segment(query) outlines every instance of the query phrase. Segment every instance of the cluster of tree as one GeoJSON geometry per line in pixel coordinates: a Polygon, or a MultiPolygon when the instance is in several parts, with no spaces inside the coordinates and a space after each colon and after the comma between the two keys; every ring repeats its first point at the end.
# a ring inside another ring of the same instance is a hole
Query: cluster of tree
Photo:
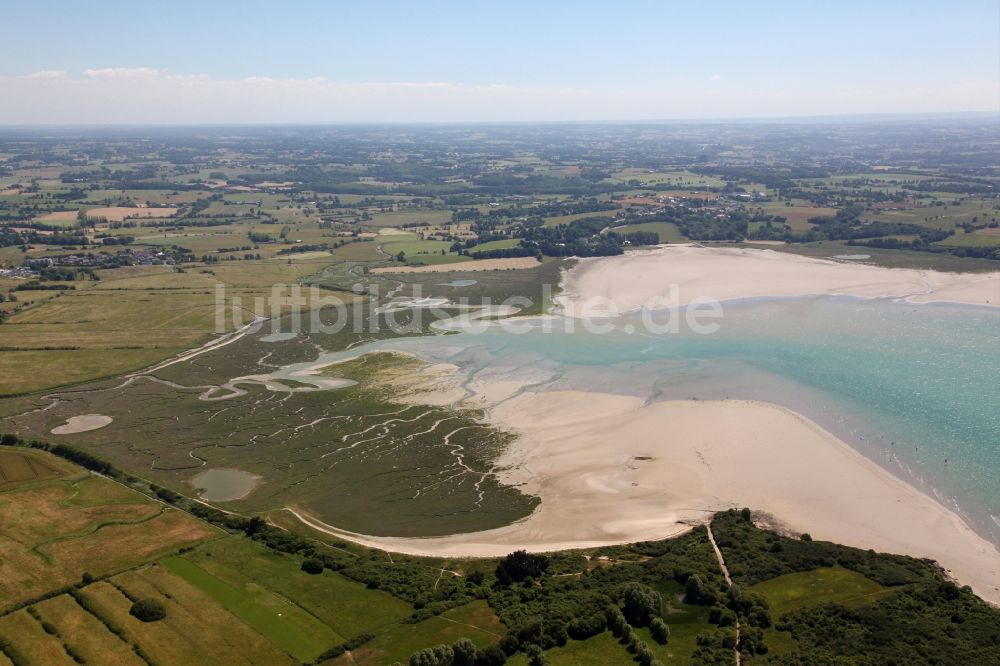
{"type": "MultiPolygon", "coordinates": [[[[586,570],[586,564],[576,563],[577,576],[540,575],[526,577],[523,582],[504,585],[498,581],[489,591],[488,600],[508,629],[508,634],[501,642],[501,647],[508,655],[520,651],[530,654],[535,647],[544,650],[564,644],[570,639],[583,640],[615,627],[621,615],[620,623],[654,627],[663,621],[663,600],[654,588],[667,581],[682,586],[692,575],[703,581],[699,603],[711,604],[720,603],[726,598],[720,586],[724,584],[704,528],[699,528],[678,539],[612,548],[593,554],[627,558],[615,561],[614,566],[586,570]]],[[[731,659],[733,649],[723,650],[720,640],[713,638],[707,651],[715,650],[731,659]]],[[[549,572],[558,561],[550,557],[549,572]]],[[[523,560],[523,555],[511,554],[512,559],[523,560]]],[[[568,561],[565,566],[569,569],[574,565],[568,561]]],[[[659,634],[666,639],[668,630],[659,634]]]]}
{"type": "Polygon", "coordinates": [[[522,239],[522,247],[533,254],[541,253],[548,256],[608,256],[622,254],[623,250],[620,237],[611,237],[600,232],[609,224],[606,217],[587,217],[567,223],[554,226],[524,226],[520,232],[522,239]]]}
{"type": "MultiPolygon", "coordinates": [[[[616,225],[624,225],[639,222],[667,222],[675,224],[680,232],[689,239],[701,241],[739,241],[748,237],[750,224],[755,223],[767,224],[780,221],[776,216],[741,210],[719,213],[700,210],[705,204],[699,201],[699,205],[669,206],[653,215],[647,215],[640,218],[632,216],[616,221],[616,225]]],[[[783,219],[779,224],[779,228],[784,229],[783,219]]]]}
{"type": "Polygon", "coordinates": [[[934,579],[936,574],[927,564],[915,558],[900,555],[878,554],[828,542],[785,538],[774,533],[759,529],[737,511],[717,513],[713,523],[713,531],[719,546],[723,551],[731,576],[735,582],[747,586],[785,574],[836,565],[859,572],[868,578],[884,585],[893,586],[934,579]]]}
{"type": "Polygon", "coordinates": [[[452,217],[454,222],[481,220],[485,218],[506,218],[513,219],[528,216],[540,218],[583,214],[617,210],[618,206],[615,202],[603,201],[592,197],[584,199],[576,199],[541,202],[533,202],[528,205],[503,206],[490,209],[485,215],[477,208],[463,208],[453,211],[452,217]]]}
{"type": "Polygon", "coordinates": [[[25,244],[26,240],[21,235],[21,234],[7,227],[0,227],[0,248],[5,247],[12,247],[25,244]]]}
{"type": "Polygon", "coordinates": [[[662,662],[657,659],[647,644],[637,634],[623,613],[618,607],[612,606],[607,609],[607,625],[614,636],[619,639],[620,643],[626,646],[627,651],[635,656],[636,661],[643,666],[662,666],[662,662]]]}
{"type": "Polygon", "coordinates": [[[129,235],[123,235],[119,236],[105,236],[101,238],[102,245],[129,245],[133,243],[136,237],[129,235]]]}
{"type": "Polygon", "coordinates": [[[461,638],[451,645],[443,644],[421,650],[411,655],[409,662],[410,666],[450,666],[501,665],[506,662],[506,656],[498,646],[492,645],[480,650],[472,641],[466,638],[461,638]]]}
{"type": "Polygon", "coordinates": [[[540,257],[542,253],[539,249],[529,246],[516,246],[507,248],[496,248],[488,250],[477,250],[470,252],[463,250],[461,254],[466,254],[475,259],[510,258],[517,257],[528,257],[533,256],[540,257]]]}
{"type": "Polygon", "coordinates": [[[27,280],[29,281],[19,283],[10,290],[13,291],[61,291],[74,290],[76,285],[54,284],[47,284],[37,280],[27,280]]]}
{"type": "Polygon", "coordinates": [[[495,575],[501,585],[509,585],[522,582],[529,578],[534,579],[541,577],[549,567],[549,560],[545,555],[528,553],[524,550],[519,550],[506,555],[496,567],[495,575]]]}
{"type": "Polygon", "coordinates": [[[837,604],[824,604],[786,613],[775,626],[778,630],[790,632],[797,648],[789,653],[770,659],[769,663],[785,665],[807,663],[895,664],[1000,664],[1000,611],[989,607],[969,591],[946,581],[928,581],[903,588],[895,594],[868,605],[852,608],[837,604]]]}
{"type": "Polygon", "coordinates": [[[376,635],[369,633],[363,633],[348,640],[320,654],[314,662],[316,664],[324,664],[342,655],[347,652],[358,648],[374,639],[376,635]]]}
{"type": "Polygon", "coordinates": [[[708,216],[693,212],[684,212],[678,215],[660,215],[655,217],[675,223],[679,231],[686,237],[692,240],[703,241],[734,240],[742,240],[747,237],[751,218],[743,214],[733,214],[722,217],[708,216]]]}
{"type": "Polygon", "coordinates": [[[951,181],[929,180],[927,181],[921,181],[911,185],[907,185],[907,189],[922,192],[944,192],[960,194],[978,194],[985,195],[994,194],[996,190],[995,186],[989,182],[973,180],[961,181],[951,181]]]}
{"type": "Polygon", "coordinates": [[[298,244],[291,247],[280,249],[275,255],[281,255],[301,253],[323,251],[329,249],[329,245],[325,243],[319,244],[298,244]]]}
{"type": "Polygon", "coordinates": [[[88,242],[86,236],[80,232],[71,230],[49,234],[45,234],[30,232],[23,235],[24,241],[33,244],[39,244],[65,246],[85,246],[88,242]]]}
{"type": "Polygon", "coordinates": [[[275,242],[275,238],[272,236],[266,233],[257,232],[253,231],[248,231],[248,237],[251,242],[255,244],[269,243],[275,242]]]}

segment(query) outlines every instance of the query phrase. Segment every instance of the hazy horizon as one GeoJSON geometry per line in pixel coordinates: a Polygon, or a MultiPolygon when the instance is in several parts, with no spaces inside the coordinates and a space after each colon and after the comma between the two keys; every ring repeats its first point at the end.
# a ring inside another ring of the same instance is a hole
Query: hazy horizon
{"type": "Polygon", "coordinates": [[[407,120],[387,121],[269,122],[230,122],[208,123],[199,122],[135,123],[38,123],[34,124],[0,123],[1,130],[85,129],[163,129],[234,128],[383,127],[488,127],[548,125],[557,126],[577,126],[710,125],[790,125],[849,124],[965,121],[970,122],[992,122],[999,111],[954,111],[956,112],[923,113],[892,112],[873,114],[855,114],[788,116],[650,119],[610,119],[494,121],[411,121],[407,120]]]}
{"type": "Polygon", "coordinates": [[[280,13],[265,3],[214,3],[207,7],[184,1],[157,8],[112,1],[75,6],[49,1],[11,6],[4,17],[8,28],[0,48],[1,125],[149,125],[707,121],[821,117],[885,114],[1000,113],[1000,5],[977,0],[943,5],[931,2],[889,3],[874,7],[855,1],[814,8],[779,2],[762,8],[723,2],[711,14],[683,4],[628,2],[613,7],[590,2],[537,6],[516,1],[499,6],[445,2],[423,7],[395,1],[373,2],[362,7],[303,1],[283,4],[280,13]]]}

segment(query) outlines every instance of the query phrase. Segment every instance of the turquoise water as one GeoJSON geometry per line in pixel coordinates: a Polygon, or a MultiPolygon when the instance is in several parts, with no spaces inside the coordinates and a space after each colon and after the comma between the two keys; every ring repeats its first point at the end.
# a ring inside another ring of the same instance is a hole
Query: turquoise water
{"type": "Polygon", "coordinates": [[[453,362],[471,379],[484,372],[493,377],[526,378],[536,390],[577,389],[638,395],[651,400],[689,398],[748,398],[779,403],[813,419],[868,456],[962,514],[981,533],[1000,544],[1000,310],[943,304],[917,305],[894,301],[830,297],[788,298],[726,302],[719,332],[708,336],[687,332],[657,335],[645,333],[637,314],[615,321],[613,331],[604,335],[560,330],[558,317],[553,332],[542,331],[543,319],[535,320],[526,334],[512,334],[499,324],[490,325],[484,332],[387,341],[368,346],[363,351],[386,348],[412,352],[430,360],[453,362]]]}

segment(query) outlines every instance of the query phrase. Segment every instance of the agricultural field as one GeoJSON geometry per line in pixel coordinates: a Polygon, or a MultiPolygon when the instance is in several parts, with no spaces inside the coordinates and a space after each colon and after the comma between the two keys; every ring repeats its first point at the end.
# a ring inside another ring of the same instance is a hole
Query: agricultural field
{"type": "Polygon", "coordinates": [[[786,218],[787,222],[793,231],[803,232],[808,231],[811,227],[807,220],[815,217],[824,216],[831,216],[836,214],[836,208],[811,206],[807,202],[793,201],[791,206],[778,202],[772,202],[766,203],[761,206],[765,212],[786,218]]]}
{"type": "Polygon", "coordinates": [[[3,545],[3,556],[0,560],[0,598],[4,608],[38,597],[78,581],[84,573],[100,576],[147,561],[161,554],[217,536],[217,530],[181,512],[158,503],[113,481],[78,470],[43,452],[4,447],[0,456],[0,471],[4,480],[0,487],[0,541],[3,545]]]}
{"type": "Polygon", "coordinates": [[[632,181],[640,181],[644,186],[661,185],[669,185],[679,190],[691,188],[720,188],[724,186],[724,181],[715,177],[697,174],[682,170],[676,171],[661,171],[632,168],[626,168],[612,174],[610,179],[616,182],[628,184],[632,181]]]}
{"type": "Polygon", "coordinates": [[[148,656],[147,660],[154,663],[185,664],[213,664],[220,652],[229,655],[241,663],[256,664],[271,664],[294,663],[276,645],[236,619],[222,607],[178,577],[158,565],[123,573],[106,581],[96,582],[81,589],[78,594],[94,615],[121,631],[126,641],[138,646],[136,651],[148,656]],[[166,618],[158,622],[144,623],[129,614],[133,599],[156,599],[166,607],[166,618]]]}

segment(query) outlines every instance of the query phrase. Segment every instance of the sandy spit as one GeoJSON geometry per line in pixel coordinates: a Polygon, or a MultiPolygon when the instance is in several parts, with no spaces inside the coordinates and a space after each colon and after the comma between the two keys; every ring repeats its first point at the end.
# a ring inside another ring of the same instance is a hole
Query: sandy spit
{"type": "Polygon", "coordinates": [[[607,316],[638,309],[645,306],[685,305],[700,297],[722,301],[755,297],[788,297],[819,294],[904,298],[912,302],[946,301],[966,304],[1000,306],[1000,273],[957,274],[925,270],[897,269],[811,258],[772,250],[749,248],[708,248],[689,245],[670,245],[648,250],[638,250],[614,257],[582,260],[564,276],[562,296],[556,298],[566,315],[578,317],[607,316]]]}
{"type": "Polygon", "coordinates": [[[788,530],[853,546],[934,559],[962,584],[970,584],[981,597],[1000,604],[1000,552],[945,507],[875,464],[809,420],[783,407],[756,401],[676,401],[647,404],[641,398],[574,391],[523,393],[490,411],[493,422],[522,434],[498,465],[509,469],[503,481],[524,484],[524,491],[540,496],[542,503],[530,517],[508,526],[476,533],[427,538],[372,537],[338,530],[295,508],[289,509],[311,527],[370,546],[414,555],[455,557],[498,556],[520,548],[536,551],[551,551],[673,537],[708,519],[716,511],[746,505],[778,517],[788,530]]]}

